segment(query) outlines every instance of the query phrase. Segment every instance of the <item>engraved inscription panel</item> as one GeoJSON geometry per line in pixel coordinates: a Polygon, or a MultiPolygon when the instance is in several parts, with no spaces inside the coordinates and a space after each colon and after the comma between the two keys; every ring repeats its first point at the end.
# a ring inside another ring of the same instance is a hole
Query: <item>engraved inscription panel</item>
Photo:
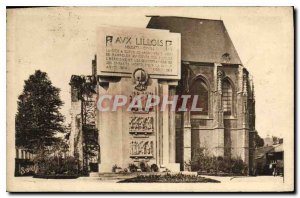
{"type": "Polygon", "coordinates": [[[133,73],[134,70],[138,68],[142,68],[148,72],[152,77],[159,78],[180,79],[180,34],[176,33],[171,33],[165,30],[152,30],[141,28],[128,28],[104,27],[98,28],[97,59],[99,67],[99,74],[103,76],[127,76],[133,73]]]}

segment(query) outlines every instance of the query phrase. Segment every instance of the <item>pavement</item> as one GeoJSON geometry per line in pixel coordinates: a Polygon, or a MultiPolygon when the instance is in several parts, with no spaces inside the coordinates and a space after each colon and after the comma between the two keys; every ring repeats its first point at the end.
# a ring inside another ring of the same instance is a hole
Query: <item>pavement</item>
{"type": "Polygon", "coordinates": [[[200,175],[207,178],[209,178],[214,179],[219,181],[222,183],[258,183],[258,182],[262,184],[265,183],[273,182],[276,183],[283,183],[284,181],[284,177],[279,176],[273,177],[275,176],[233,176],[235,177],[229,176],[224,176],[226,177],[220,176],[214,176],[200,175]]]}
{"type": "MultiPolygon", "coordinates": [[[[137,176],[135,175],[120,175],[116,174],[115,176],[111,176],[107,177],[108,176],[90,177],[80,177],[76,179],[44,179],[29,177],[16,177],[15,179],[20,182],[26,182],[24,183],[31,182],[40,182],[44,181],[45,182],[54,183],[58,181],[61,182],[74,182],[74,186],[76,182],[93,182],[114,183],[118,183],[116,182],[129,178],[137,176]]],[[[206,178],[209,178],[220,181],[222,183],[260,183],[260,184],[272,182],[279,184],[284,182],[284,177],[279,176],[273,177],[275,176],[238,176],[234,177],[230,176],[215,176],[199,175],[206,178]]]]}
{"type": "MultiPolygon", "coordinates": [[[[75,179],[44,179],[29,177],[15,177],[9,181],[10,184],[6,191],[13,192],[51,192],[49,191],[58,192],[96,192],[100,191],[104,192],[129,191],[127,192],[140,191],[144,192],[146,190],[155,192],[162,191],[162,192],[170,190],[171,191],[186,192],[209,192],[207,191],[216,192],[246,191],[253,191],[255,192],[260,190],[265,191],[285,191],[292,188],[287,189],[285,183],[283,183],[283,177],[264,176],[248,177],[231,177],[209,176],[202,176],[204,177],[214,179],[219,181],[222,183],[154,183],[117,183],[125,178],[123,177],[105,177],[82,177],[75,179]]],[[[128,175],[125,177],[133,177],[128,175]]]]}

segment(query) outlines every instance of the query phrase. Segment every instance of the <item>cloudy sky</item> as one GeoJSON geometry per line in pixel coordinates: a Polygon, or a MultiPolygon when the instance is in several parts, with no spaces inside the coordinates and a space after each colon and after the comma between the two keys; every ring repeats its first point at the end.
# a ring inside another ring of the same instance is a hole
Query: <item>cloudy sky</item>
{"type": "Polygon", "coordinates": [[[8,10],[7,41],[7,86],[8,120],[14,120],[14,116],[17,110],[17,97],[22,91],[26,79],[38,69],[47,72],[53,84],[61,89],[61,97],[65,104],[62,111],[68,119],[70,106],[70,88],[68,84],[72,74],[91,74],[91,62],[96,52],[96,28],[101,25],[125,26],[134,27],[145,27],[150,19],[145,15],[178,16],[211,19],[222,19],[243,63],[253,76],[256,93],[256,128],[261,136],[274,135],[286,137],[293,134],[293,34],[292,9],[288,8],[214,8],[210,7],[202,8],[159,8],[155,7],[145,8],[138,7],[132,8],[86,8],[56,8],[8,10]]]}

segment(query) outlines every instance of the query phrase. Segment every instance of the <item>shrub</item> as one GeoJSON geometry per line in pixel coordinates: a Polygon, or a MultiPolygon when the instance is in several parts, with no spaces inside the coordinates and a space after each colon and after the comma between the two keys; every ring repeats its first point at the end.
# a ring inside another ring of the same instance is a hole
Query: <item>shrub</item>
{"type": "Polygon", "coordinates": [[[159,170],[158,166],[156,164],[152,164],[150,168],[152,172],[158,172],[159,170]]]}
{"type": "Polygon", "coordinates": [[[221,183],[218,181],[213,179],[205,178],[200,176],[190,175],[185,175],[180,173],[178,174],[172,174],[166,173],[168,174],[160,175],[139,175],[136,177],[123,180],[118,182],[119,183],[210,183],[208,182],[217,183],[221,183]]]}
{"type": "Polygon", "coordinates": [[[49,156],[51,157],[47,157],[41,158],[35,161],[38,167],[36,174],[41,175],[77,175],[78,173],[78,165],[74,157],[70,156],[63,158],[59,156],[49,156]]]}
{"type": "Polygon", "coordinates": [[[190,159],[187,163],[187,161],[184,161],[184,170],[187,171],[191,171],[192,169],[191,170],[192,165],[192,161],[190,159]]]}
{"type": "Polygon", "coordinates": [[[112,172],[117,172],[117,169],[123,169],[115,164],[112,168],[112,172]]]}
{"type": "Polygon", "coordinates": [[[140,168],[142,172],[150,172],[151,170],[149,166],[146,162],[142,161],[141,163],[140,161],[140,168]]]}
{"type": "Polygon", "coordinates": [[[143,162],[140,162],[139,166],[140,164],[140,168],[142,172],[146,172],[146,163],[142,161],[143,162]]]}
{"type": "Polygon", "coordinates": [[[232,159],[220,157],[210,156],[204,153],[204,150],[200,148],[194,152],[195,154],[192,161],[191,162],[191,169],[194,171],[200,171],[198,172],[203,173],[215,174],[217,175],[221,173],[231,174],[238,175],[247,175],[248,173],[248,168],[241,158],[236,159],[232,159]]]}
{"type": "Polygon", "coordinates": [[[234,161],[233,159],[232,168],[232,172],[236,174],[238,174],[247,175],[248,173],[248,168],[246,164],[244,163],[242,159],[235,159],[234,161]]]}
{"type": "Polygon", "coordinates": [[[138,168],[138,166],[134,164],[129,164],[128,168],[130,172],[136,172],[138,168]]]}

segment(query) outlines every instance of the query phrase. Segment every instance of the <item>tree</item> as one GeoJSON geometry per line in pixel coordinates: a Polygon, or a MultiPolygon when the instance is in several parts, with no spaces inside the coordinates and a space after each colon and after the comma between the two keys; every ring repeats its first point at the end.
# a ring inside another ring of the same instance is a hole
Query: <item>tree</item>
{"type": "Polygon", "coordinates": [[[257,134],[255,137],[255,143],[256,147],[263,147],[264,145],[264,139],[263,139],[257,134]]]}
{"type": "Polygon", "coordinates": [[[44,150],[49,146],[52,146],[61,140],[57,135],[57,133],[64,133],[65,126],[63,125],[64,117],[59,111],[63,103],[60,99],[59,95],[60,89],[53,86],[46,73],[38,70],[32,75],[30,75],[28,80],[26,80],[22,94],[18,98],[18,110],[16,116],[16,146],[32,150],[34,154],[44,150]]]}
{"type": "Polygon", "coordinates": [[[281,139],[276,136],[272,136],[273,145],[274,144],[278,144],[279,143],[279,139],[281,139]]]}

